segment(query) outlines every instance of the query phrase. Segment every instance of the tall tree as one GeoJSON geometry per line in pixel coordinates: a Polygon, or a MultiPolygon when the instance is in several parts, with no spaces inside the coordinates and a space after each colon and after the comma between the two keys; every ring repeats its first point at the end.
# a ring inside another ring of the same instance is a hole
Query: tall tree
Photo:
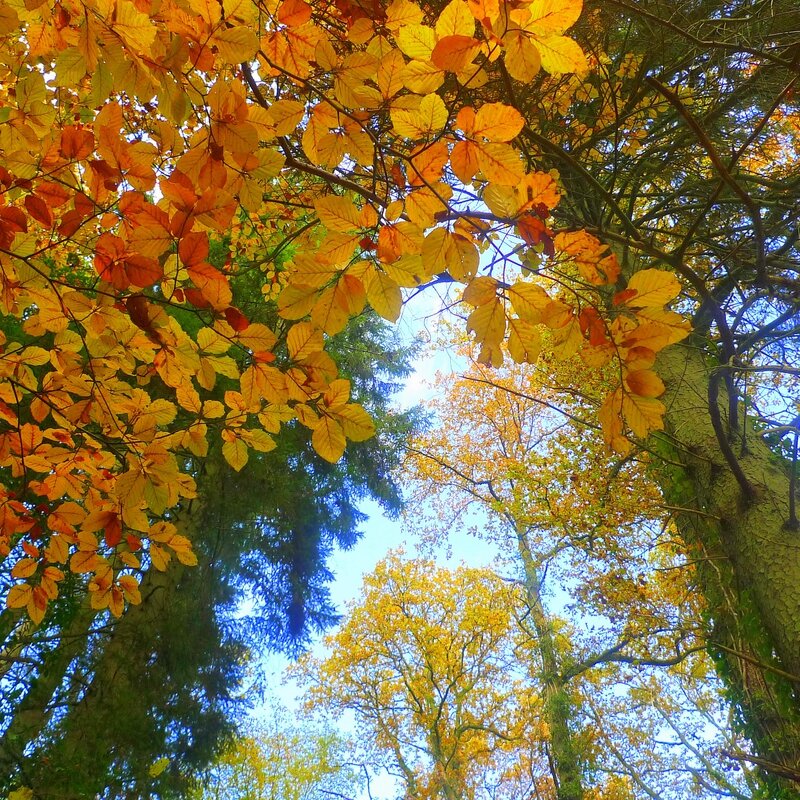
{"type": "Polygon", "coordinates": [[[27,637],[9,636],[9,642],[20,642],[19,696],[4,708],[6,722],[0,741],[2,785],[8,788],[21,783],[35,791],[36,798],[141,795],[158,790],[162,796],[180,796],[191,776],[206,765],[233,730],[234,720],[244,712],[239,683],[250,653],[274,648],[293,653],[313,632],[325,629],[337,616],[328,598],[326,558],[335,546],[348,547],[360,536],[357,504],[362,497],[373,497],[391,514],[399,510],[399,496],[389,470],[414,414],[388,414],[389,400],[406,368],[408,351],[397,346],[383,324],[370,316],[353,325],[337,342],[342,368],[351,376],[360,398],[378,421],[379,437],[351,450],[343,461],[333,466],[313,454],[303,428],[284,427],[275,450],[250,459],[238,481],[227,471],[219,448],[207,455],[197,479],[207,506],[195,500],[170,521],[194,542],[200,565],[191,569],[175,563],[147,575],[141,585],[141,602],[119,620],[95,619],[88,608],[62,609],[64,620],[27,637]],[[257,603],[251,615],[243,620],[237,609],[245,599],[257,603]],[[169,766],[151,775],[151,766],[162,757],[169,766]]]}
{"type": "MultiPolygon", "coordinates": [[[[653,471],[698,569],[698,582],[709,613],[709,637],[720,669],[758,751],[753,759],[775,774],[796,782],[800,765],[797,689],[800,661],[798,576],[790,567],[796,538],[797,334],[797,109],[794,91],[798,56],[794,3],[630,3],[613,1],[590,10],[580,39],[603,65],[598,76],[515,92],[514,105],[535,124],[521,134],[540,152],[540,163],[557,166],[567,193],[557,212],[559,223],[587,229],[615,246],[627,284],[656,265],[675,272],[684,284],[683,310],[692,323],[692,336],[664,350],[655,366],[665,382],[665,431],[646,443],[654,456],[653,471]],[[584,99],[568,108],[555,100],[572,96],[579,83],[584,99]]],[[[604,406],[607,438],[614,444],[619,429],[609,422],[613,404],[627,402],[623,391],[604,406]]]]}
{"type": "Polygon", "coordinates": [[[268,722],[253,723],[230,743],[211,767],[198,776],[189,797],[194,800],[322,800],[329,797],[356,798],[364,781],[348,760],[347,744],[336,733],[293,721],[285,709],[273,698],[270,704],[270,718],[268,722]]]}
{"type": "MultiPolygon", "coordinates": [[[[592,418],[591,404],[579,398],[557,405],[558,391],[546,385],[554,377],[551,369],[508,368],[495,371],[468,361],[468,349],[461,347],[467,364],[460,376],[440,375],[435,384],[437,398],[428,405],[436,422],[413,439],[401,472],[413,490],[408,518],[430,544],[461,549],[466,531],[490,540],[503,556],[506,570],[519,582],[526,611],[523,622],[530,638],[529,662],[525,664],[532,686],[542,695],[542,714],[557,798],[589,798],[604,785],[603,772],[632,784],[631,796],[686,797],[695,792],[749,793],[749,787],[738,780],[719,751],[738,752],[745,742],[730,735],[704,737],[685,708],[702,709],[698,718],[724,726],[726,711],[705,648],[700,604],[690,596],[694,570],[667,523],[667,512],[638,458],[619,459],[604,453],[601,441],[583,435],[592,418]],[[649,705],[673,711],[670,721],[678,740],[664,750],[658,742],[662,717],[640,709],[649,705]],[[688,764],[706,784],[697,789],[688,764]]],[[[581,364],[569,361],[558,368],[562,379],[581,364]]]]}
{"type": "Polygon", "coordinates": [[[528,798],[534,786],[543,786],[550,775],[536,745],[540,723],[538,698],[521,684],[513,653],[518,641],[515,614],[519,607],[517,591],[489,571],[462,567],[452,571],[427,562],[390,554],[365,581],[363,597],[354,605],[340,630],[329,639],[330,654],[323,660],[305,656],[294,672],[308,687],[309,703],[336,715],[348,710],[354,714],[363,747],[376,753],[367,760],[374,771],[385,771],[399,781],[405,796],[416,800],[437,797],[455,800],[501,796],[528,798]]]}
{"type": "Polygon", "coordinates": [[[0,311],[4,315],[0,394],[3,546],[12,580],[5,602],[41,623],[67,577],[115,615],[138,597],[127,548],[141,546],[145,566],[173,551],[190,561],[189,543],[164,532],[171,513],[197,493],[189,467],[216,437],[231,468],[276,445],[272,435],[291,416],[309,429],[314,451],[333,463],[349,441],[368,439],[374,427],[325,351],[328,338],[369,303],[384,318],[397,319],[403,288],[458,282],[483,362],[499,364],[505,337],[516,361],[534,362],[542,348],[565,358],[579,351],[589,369],[607,368],[612,384],[598,411],[608,443],[620,451],[646,439],[662,456],[661,480],[687,543],[695,549],[718,657],[766,768],[791,780],[800,773],[798,577],[791,568],[797,523],[794,447],[780,444],[795,433],[797,216],[794,0],[701,0],[687,4],[614,0],[583,14],[580,0],[351,1],[197,0],[3,0],[0,9],[0,151],[0,311]],[[248,301],[229,279],[241,266],[210,258],[210,240],[231,229],[265,297],[276,299],[281,318],[271,328],[242,313],[248,301]],[[232,382],[221,403],[210,395],[219,375],[232,382]]]}

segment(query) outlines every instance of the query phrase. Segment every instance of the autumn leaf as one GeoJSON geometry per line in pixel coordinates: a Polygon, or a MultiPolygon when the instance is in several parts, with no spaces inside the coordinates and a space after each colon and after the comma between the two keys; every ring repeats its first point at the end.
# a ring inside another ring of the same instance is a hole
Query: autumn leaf
{"type": "Polygon", "coordinates": [[[675,275],[669,272],[656,269],[645,269],[635,273],[628,282],[627,290],[635,292],[625,303],[632,308],[642,308],[661,307],[677,297],[681,290],[681,285],[675,275]]]}
{"type": "Polygon", "coordinates": [[[329,416],[323,416],[312,432],[312,444],[316,452],[323,458],[332,463],[338,461],[344,451],[346,443],[345,435],[340,424],[329,416]]]}

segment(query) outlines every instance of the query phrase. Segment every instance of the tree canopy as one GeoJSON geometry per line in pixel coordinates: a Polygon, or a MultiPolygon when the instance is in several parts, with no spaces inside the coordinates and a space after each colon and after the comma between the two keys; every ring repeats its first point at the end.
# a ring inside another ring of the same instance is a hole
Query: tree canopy
{"type": "MultiPolygon", "coordinates": [[[[386,320],[397,320],[405,297],[436,286],[464,318],[482,364],[496,368],[506,360],[553,369],[553,403],[581,395],[605,445],[620,458],[646,461],[695,568],[708,645],[755,750],[748,758],[772,776],[776,793],[800,778],[800,572],[797,568],[798,334],[798,42],[795,0],[638,0],[457,0],[415,3],[410,0],[0,0],[0,520],[7,630],[76,623],[82,632],[137,605],[175,562],[194,568],[201,543],[196,521],[215,496],[200,478],[212,452],[222,453],[220,469],[238,471],[278,448],[282,431],[297,437],[307,455],[283,454],[290,473],[328,503],[322,516],[281,505],[289,528],[313,533],[285,544],[292,564],[279,580],[292,588],[280,614],[290,633],[304,628],[302,599],[315,591],[305,547],[326,517],[346,523],[354,514],[326,480],[346,449],[372,438],[376,429],[332,341],[369,307],[386,320]],[[62,619],[63,596],[81,608],[62,619]]],[[[59,636],[49,653],[66,669],[78,662],[59,636]]],[[[257,547],[247,568],[256,575],[270,555],[257,547]]]]}

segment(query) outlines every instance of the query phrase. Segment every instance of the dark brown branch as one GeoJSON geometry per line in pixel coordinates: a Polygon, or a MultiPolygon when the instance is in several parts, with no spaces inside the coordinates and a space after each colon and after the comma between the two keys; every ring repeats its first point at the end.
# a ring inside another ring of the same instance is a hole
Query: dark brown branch
{"type": "MultiPolygon", "coordinates": [[[[719,405],[719,382],[723,375],[723,369],[710,373],[708,388],[708,406],[711,422],[719,444],[720,449],[730,469],[738,483],[746,500],[751,503],[755,498],[755,491],[743,471],[741,466],[732,449],[721,417],[719,405]]],[[[728,368],[723,368],[726,372],[728,368]]]]}

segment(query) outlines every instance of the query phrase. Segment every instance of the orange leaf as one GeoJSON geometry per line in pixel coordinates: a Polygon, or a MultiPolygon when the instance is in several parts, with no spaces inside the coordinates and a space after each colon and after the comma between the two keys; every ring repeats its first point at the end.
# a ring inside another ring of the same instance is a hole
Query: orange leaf
{"type": "Polygon", "coordinates": [[[26,583],[13,585],[8,593],[6,600],[6,606],[11,609],[20,608],[28,604],[32,596],[32,587],[26,583]]]}
{"type": "Polygon", "coordinates": [[[291,27],[297,27],[306,23],[311,19],[312,11],[311,7],[303,0],[283,0],[279,7],[277,16],[280,23],[291,27]]]}
{"type": "Polygon", "coordinates": [[[222,310],[228,307],[232,301],[232,292],[227,278],[216,268],[205,262],[187,266],[187,273],[201,293],[203,298],[216,310],[222,310]]]}
{"type": "Polygon", "coordinates": [[[465,69],[467,65],[471,63],[480,50],[480,42],[472,36],[456,35],[444,36],[437,42],[431,54],[430,60],[440,69],[452,72],[460,72],[465,69]]]}
{"type": "Polygon", "coordinates": [[[184,235],[179,242],[178,251],[179,256],[184,265],[188,267],[198,265],[205,261],[208,256],[209,250],[208,234],[204,232],[191,232],[184,235]]]}
{"type": "Polygon", "coordinates": [[[629,390],[634,394],[646,397],[657,397],[664,393],[665,387],[662,380],[656,373],[651,370],[637,370],[627,374],[625,378],[625,382],[629,390]]]}

